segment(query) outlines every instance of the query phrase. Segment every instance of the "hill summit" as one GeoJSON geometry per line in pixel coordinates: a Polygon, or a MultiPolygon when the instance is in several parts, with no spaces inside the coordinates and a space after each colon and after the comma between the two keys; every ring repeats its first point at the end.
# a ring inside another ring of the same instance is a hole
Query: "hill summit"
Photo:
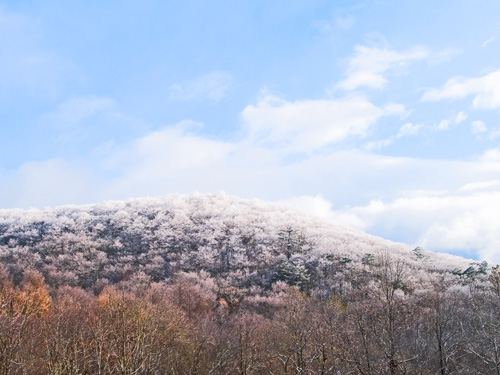
{"type": "Polygon", "coordinates": [[[21,274],[24,269],[33,268],[41,272],[50,286],[68,285],[89,288],[140,278],[154,282],[169,279],[180,273],[198,273],[228,285],[255,290],[270,288],[276,281],[283,281],[309,292],[321,289],[321,293],[338,293],[348,275],[364,271],[385,256],[402,260],[418,274],[453,272],[459,275],[469,268],[478,271],[481,266],[455,256],[427,252],[420,248],[414,249],[404,244],[392,242],[303,214],[280,205],[256,200],[247,200],[221,194],[215,195],[196,194],[111,201],[98,204],[40,209],[20,210],[16,209],[0,210],[0,260],[14,275],[21,274]]]}

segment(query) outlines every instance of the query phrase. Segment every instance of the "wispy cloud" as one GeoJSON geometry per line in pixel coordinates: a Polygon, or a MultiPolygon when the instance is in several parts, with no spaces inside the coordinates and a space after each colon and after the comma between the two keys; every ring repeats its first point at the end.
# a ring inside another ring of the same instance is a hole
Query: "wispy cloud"
{"type": "Polygon", "coordinates": [[[488,139],[490,140],[494,140],[500,137],[500,126],[496,126],[489,131],[488,135],[488,139]]]}
{"type": "Polygon", "coordinates": [[[482,43],[481,47],[484,48],[486,47],[496,39],[496,36],[493,36],[491,37],[482,43]]]}
{"type": "Polygon", "coordinates": [[[476,120],[471,123],[471,132],[474,134],[480,134],[485,132],[488,130],[484,122],[479,120],[476,120]]]}
{"type": "Polygon", "coordinates": [[[97,114],[116,110],[116,105],[113,99],[107,97],[87,96],[77,97],[69,99],[59,104],[55,111],[45,116],[46,119],[51,122],[57,127],[66,128],[74,126],[86,119],[97,114]]]}
{"type": "Polygon", "coordinates": [[[407,136],[417,136],[424,127],[424,124],[418,124],[406,123],[400,127],[398,133],[384,140],[380,141],[371,141],[366,145],[366,149],[371,151],[374,150],[380,150],[383,148],[387,147],[397,140],[407,136]]]}
{"type": "Polygon", "coordinates": [[[486,191],[493,189],[492,188],[496,190],[500,190],[500,180],[490,180],[488,181],[481,181],[477,182],[469,183],[460,187],[459,191],[471,192],[486,191]]]}
{"type": "Polygon", "coordinates": [[[332,36],[338,33],[339,29],[345,31],[350,30],[354,27],[356,23],[356,18],[349,12],[344,10],[338,12],[331,18],[327,20],[314,20],[313,24],[317,29],[323,33],[329,34],[332,36]]]}
{"type": "Polygon", "coordinates": [[[385,48],[356,46],[354,55],[348,60],[347,67],[347,77],[336,86],[346,90],[354,90],[360,87],[367,87],[377,89],[383,88],[387,83],[386,75],[389,70],[396,69],[401,70],[412,61],[426,59],[430,53],[428,49],[424,47],[416,47],[401,52],[385,48]]]}
{"type": "Polygon", "coordinates": [[[475,78],[470,78],[456,77],[448,80],[442,88],[438,89],[434,88],[429,90],[422,96],[421,100],[425,102],[432,101],[438,101],[448,99],[452,100],[463,99],[469,96],[474,96],[472,103],[474,108],[479,109],[493,109],[500,108],[500,70],[496,70],[483,76],[475,78]]]}
{"type": "Polygon", "coordinates": [[[119,104],[113,98],[88,95],[72,97],[60,103],[51,111],[40,116],[37,123],[62,147],[72,145],[82,150],[91,145],[95,148],[102,148],[104,144],[133,138],[150,128],[150,125],[141,120],[126,114],[122,111],[119,104]]]}
{"type": "Polygon", "coordinates": [[[342,99],[320,100],[301,100],[290,102],[268,94],[264,94],[255,105],[249,105],[242,111],[242,117],[246,128],[251,138],[260,143],[277,145],[296,152],[303,151],[312,151],[342,140],[350,136],[364,136],[370,127],[380,118],[387,115],[401,114],[404,110],[403,106],[392,103],[385,108],[377,107],[365,98],[357,96],[342,99]]]}
{"type": "Polygon", "coordinates": [[[463,50],[455,48],[444,48],[446,49],[436,51],[432,51],[429,55],[427,59],[429,65],[437,65],[446,62],[450,60],[454,57],[462,54],[463,50]]]}
{"type": "Polygon", "coordinates": [[[464,112],[462,111],[455,115],[454,115],[449,118],[441,120],[434,128],[434,129],[438,131],[442,131],[449,130],[451,125],[455,125],[459,124],[463,122],[467,119],[468,115],[464,112]]]}
{"type": "Polygon", "coordinates": [[[187,81],[170,86],[170,92],[171,98],[182,100],[205,99],[216,101],[221,100],[227,93],[230,89],[233,82],[233,78],[229,73],[216,71],[187,81]]]}

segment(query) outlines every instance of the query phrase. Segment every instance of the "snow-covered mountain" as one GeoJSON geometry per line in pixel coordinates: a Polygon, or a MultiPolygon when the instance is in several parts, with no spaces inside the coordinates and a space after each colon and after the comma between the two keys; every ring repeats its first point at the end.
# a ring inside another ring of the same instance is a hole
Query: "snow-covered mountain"
{"type": "MultiPolygon", "coordinates": [[[[404,261],[417,275],[454,272],[459,276],[471,266],[471,261],[445,254],[436,254],[389,241],[308,216],[280,205],[256,200],[247,200],[225,195],[172,195],[167,197],[134,199],[81,206],[63,206],[52,209],[0,210],[0,260],[14,275],[27,268],[35,268],[41,271],[50,285],[78,285],[88,288],[98,284],[115,283],[135,277],[140,277],[155,281],[171,278],[180,272],[198,273],[243,288],[269,288],[274,281],[281,280],[311,290],[318,288],[327,280],[335,280],[348,274],[365,271],[383,257],[404,261]]],[[[480,265],[472,265],[473,270],[479,269],[480,265]]]]}

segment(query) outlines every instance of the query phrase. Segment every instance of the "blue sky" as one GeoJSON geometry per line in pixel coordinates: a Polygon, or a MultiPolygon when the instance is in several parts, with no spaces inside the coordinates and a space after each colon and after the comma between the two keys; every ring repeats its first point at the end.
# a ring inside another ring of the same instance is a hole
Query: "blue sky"
{"type": "Polygon", "coordinates": [[[500,3],[496,1],[292,1],[75,1],[0,1],[0,138],[0,208],[22,208],[98,202],[103,200],[195,192],[228,194],[280,202],[366,232],[430,249],[500,262],[500,3]]]}

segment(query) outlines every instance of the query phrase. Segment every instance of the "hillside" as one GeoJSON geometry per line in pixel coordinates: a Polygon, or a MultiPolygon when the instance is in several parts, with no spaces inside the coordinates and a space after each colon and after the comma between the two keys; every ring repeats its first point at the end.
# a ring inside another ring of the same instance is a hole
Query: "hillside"
{"type": "Polygon", "coordinates": [[[274,204],[219,195],[172,196],[158,199],[142,199],[40,210],[5,210],[0,212],[0,374],[131,374],[270,375],[309,374],[313,375],[366,374],[499,374],[500,296],[500,268],[416,249],[336,226],[274,204]]]}
{"type": "Polygon", "coordinates": [[[200,273],[224,283],[242,288],[269,289],[273,283],[280,280],[308,291],[329,287],[321,293],[338,293],[339,285],[345,286],[346,275],[361,272],[387,254],[393,259],[401,259],[414,270],[413,275],[448,272],[461,273],[471,265],[469,261],[458,257],[415,250],[405,245],[388,241],[311,217],[278,205],[256,200],[246,200],[224,195],[173,195],[168,197],[135,199],[82,206],[65,206],[52,209],[0,210],[0,260],[15,276],[28,268],[39,269],[50,286],[70,285],[88,288],[121,282],[136,277],[157,281],[168,279],[180,272],[200,273]]]}

